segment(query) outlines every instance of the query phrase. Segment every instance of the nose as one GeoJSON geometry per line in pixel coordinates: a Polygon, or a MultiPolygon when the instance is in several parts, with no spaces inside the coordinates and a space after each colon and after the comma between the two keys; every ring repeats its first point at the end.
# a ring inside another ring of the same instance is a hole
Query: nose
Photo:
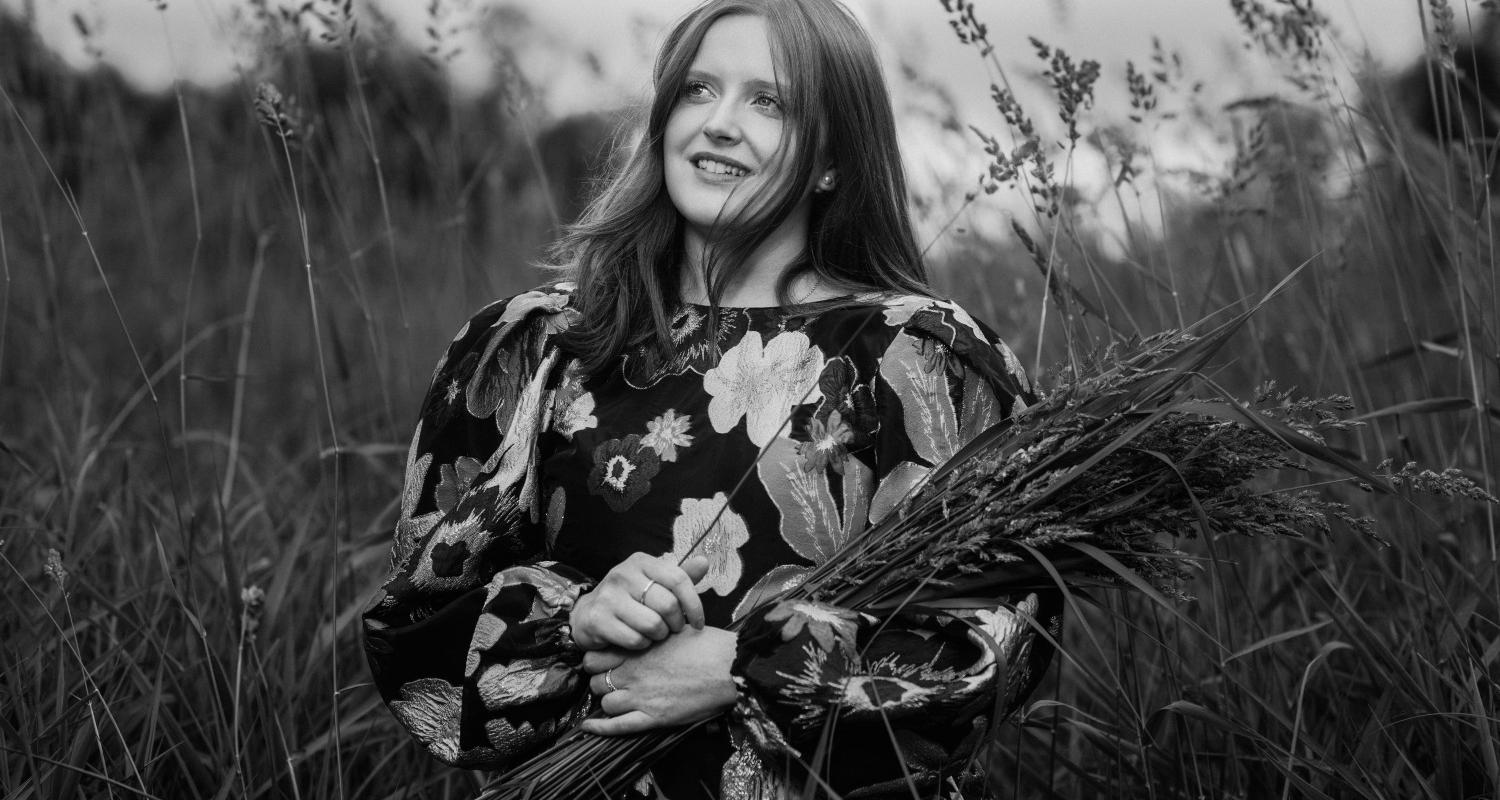
{"type": "Polygon", "coordinates": [[[739,140],[741,132],[735,108],[733,103],[720,100],[715,104],[704,122],[702,129],[705,136],[717,144],[733,144],[739,140]]]}

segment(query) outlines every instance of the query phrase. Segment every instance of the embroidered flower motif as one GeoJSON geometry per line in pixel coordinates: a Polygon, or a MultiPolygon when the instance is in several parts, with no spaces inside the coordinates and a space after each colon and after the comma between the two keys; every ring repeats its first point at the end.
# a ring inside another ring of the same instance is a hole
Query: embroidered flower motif
{"type": "Polygon", "coordinates": [[[986,609],[977,610],[973,615],[977,628],[997,646],[1007,642],[1014,633],[1018,622],[1018,617],[1014,612],[1002,605],[992,610],[986,609]]]}
{"type": "Polygon", "coordinates": [[[746,322],[738,313],[721,313],[716,334],[705,330],[706,316],[696,308],[684,305],[678,308],[669,324],[669,334],[673,345],[670,351],[665,353],[653,342],[646,343],[625,354],[621,366],[621,372],[627,384],[636,389],[646,389],[668,376],[679,375],[691,370],[700,374],[711,366],[718,355],[717,341],[726,340],[737,326],[746,322]]]}
{"type": "Polygon", "coordinates": [[[462,693],[460,688],[439,678],[422,678],[402,684],[399,697],[389,703],[392,713],[425,745],[434,756],[452,762],[460,755],[459,728],[462,693]]]}
{"type": "Polygon", "coordinates": [[[662,460],[668,462],[675,462],[677,458],[677,447],[689,447],[695,438],[686,432],[690,429],[691,415],[678,415],[675,409],[669,409],[663,414],[647,423],[648,434],[641,441],[642,445],[656,450],[662,460]]]}
{"type": "Polygon", "coordinates": [[[726,433],[734,428],[742,417],[746,420],[747,438],[758,447],[763,447],[785,429],[788,416],[797,405],[818,400],[822,396],[817,384],[823,361],[822,353],[802,332],[787,332],[776,336],[763,345],[759,332],[751,331],[723,356],[719,364],[704,375],[703,389],[711,396],[708,411],[715,432],[726,433]]]}
{"type": "Polygon", "coordinates": [[[552,429],[570,440],[577,431],[598,427],[598,420],[594,413],[596,402],[592,394],[582,390],[580,385],[565,385],[559,389],[555,400],[552,429]]]}
{"type": "Polygon", "coordinates": [[[810,441],[797,444],[797,452],[802,460],[802,467],[805,471],[814,472],[831,467],[841,475],[844,470],[844,463],[849,454],[848,444],[853,440],[854,434],[851,428],[843,422],[841,414],[834,410],[830,415],[826,424],[815,418],[810,420],[808,429],[810,441]]]}
{"type": "Polygon", "coordinates": [[[723,492],[717,492],[712,499],[698,499],[686,498],[681,501],[680,514],[672,523],[673,555],[680,559],[692,552],[708,556],[710,563],[707,573],[694,587],[701,592],[711,589],[722,596],[730,594],[737,586],[743,573],[743,562],[738,549],[749,541],[750,535],[743,517],[728,507],[728,496],[723,492]]]}
{"type": "Polygon", "coordinates": [[[842,707],[847,711],[871,711],[917,705],[935,693],[934,688],[897,677],[878,675],[856,675],[842,684],[842,707]]]}
{"type": "Polygon", "coordinates": [[[791,641],[805,630],[825,652],[833,652],[836,645],[846,653],[853,653],[859,621],[858,613],[836,607],[808,601],[786,601],[778,604],[764,615],[767,623],[784,621],[780,631],[783,641],[791,641]]]}
{"type": "Polygon", "coordinates": [[[594,465],[588,478],[590,493],[602,496],[611,509],[616,512],[625,511],[649,491],[651,479],[659,472],[661,461],[656,451],[641,445],[641,436],[633,434],[622,439],[613,439],[600,444],[594,451],[594,465]]]}
{"type": "Polygon", "coordinates": [[[440,467],[440,479],[435,491],[435,502],[440,511],[446,513],[451,511],[468,491],[482,470],[483,464],[476,459],[466,456],[460,456],[450,465],[445,464],[440,467]]]}
{"type": "Polygon", "coordinates": [[[1025,617],[1036,615],[1038,604],[1036,594],[1030,594],[1013,609],[1002,605],[991,610],[983,609],[975,611],[971,618],[973,627],[966,633],[969,639],[979,645],[980,659],[966,671],[971,675],[979,674],[990,667],[1001,657],[1008,659],[1014,658],[1014,650],[1029,629],[1025,617]]]}
{"type": "Polygon", "coordinates": [[[579,368],[580,362],[576,359],[572,359],[565,368],[553,399],[552,429],[570,440],[575,433],[581,430],[597,427],[598,423],[597,417],[593,414],[596,402],[592,394],[586,391],[583,386],[584,377],[579,368]]]}
{"type": "Polygon", "coordinates": [[[938,341],[918,337],[914,337],[916,342],[916,354],[920,357],[922,368],[933,376],[947,374],[950,370],[952,351],[950,347],[938,341]]]}
{"type": "Polygon", "coordinates": [[[466,407],[471,416],[482,419],[493,416],[500,431],[508,429],[514,409],[507,406],[506,402],[517,397],[534,372],[542,339],[568,328],[579,314],[569,306],[569,294],[535,290],[512,297],[484,335],[482,353],[469,352],[458,374],[471,376],[465,388],[466,407]]]}
{"type": "Polygon", "coordinates": [[[819,387],[824,399],[814,417],[827,425],[833,413],[838,413],[843,424],[849,428],[850,438],[844,443],[849,451],[856,451],[871,444],[880,427],[880,422],[875,407],[873,390],[870,384],[859,381],[857,369],[847,355],[827,360],[819,380],[819,387]]]}
{"type": "Polygon", "coordinates": [[[592,394],[588,392],[582,392],[556,415],[553,429],[570,440],[577,431],[598,427],[598,418],[593,414],[596,402],[592,394]]]}
{"type": "Polygon", "coordinates": [[[466,354],[458,368],[459,374],[471,375],[465,388],[466,409],[470,416],[481,419],[497,416],[497,425],[509,419],[505,403],[506,399],[518,396],[524,383],[522,377],[524,370],[523,354],[512,349],[504,349],[487,356],[473,352],[466,354]]]}
{"type": "Polygon", "coordinates": [[[674,344],[681,344],[690,336],[702,327],[704,318],[700,312],[690,306],[683,306],[672,321],[670,327],[671,338],[674,344]]]}

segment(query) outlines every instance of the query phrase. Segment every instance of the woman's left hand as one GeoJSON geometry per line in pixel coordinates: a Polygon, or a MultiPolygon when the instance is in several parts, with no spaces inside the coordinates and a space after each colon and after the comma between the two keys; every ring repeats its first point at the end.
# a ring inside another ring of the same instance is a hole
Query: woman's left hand
{"type": "Polygon", "coordinates": [[[687,627],[641,652],[613,648],[586,652],[582,667],[591,674],[590,689],[601,698],[601,708],[610,716],[585,720],[581,727],[587,733],[609,736],[636,733],[652,729],[685,725],[714,716],[735,704],[738,692],[729,672],[736,652],[736,633],[710,626],[701,630],[687,627]],[[615,688],[611,690],[605,676],[615,688]]]}

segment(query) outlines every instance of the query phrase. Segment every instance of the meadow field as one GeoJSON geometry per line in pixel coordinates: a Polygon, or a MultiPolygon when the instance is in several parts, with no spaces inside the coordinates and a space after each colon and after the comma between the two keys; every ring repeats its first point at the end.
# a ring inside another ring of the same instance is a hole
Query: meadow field
{"type": "MultiPolygon", "coordinates": [[[[4,798],[457,798],[474,796],[483,776],[442,767],[412,744],[373,691],[360,649],[359,610],[384,574],[410,430],[433,363],[460,322],[483,303],[543,282],[533,263],[585,200],[619,122],[614,109],[534,125],[514,80],[477,97],[456,94],[433,66],[442,50],[394,47],[380,20],[335,2],[312,21],[249,2],[244,22],[264,37],[257,61],[228,89],[141,94],[110,72],[67,69],[18,17],[0,12],[0,787],[4,798]]],[[[1169,52],[1146,53],[1124,74],[1098,70],[1084,54],[1039,47],[1035,68],[1052,91],[1049,104],[1024,106],[1000,83],[991,117],[951,120],[990,152],[966,192],[1020,197],[1013,229],[1000,240],[952,225],[929,266],[936,286],[997,328],[1051,386],[1091,352],[1252,302],[1304,264],[1300,275],[1231,342],[1212,379],[1247,400],[1269,382],[1303,396],[1347,395],[1360,422],[1332,443],[1361,462],[1459,469],[1492,491],[1500,415],[1500,303],[1493,198],[1500,130],[1500,35],[1480,21],[1473,42],[1456,33],[1455,17],[1495,15],[1494,3],[1411,0],[1431,56],[1405,71],[1368,67],[1353,85],[1330,80],[1335,46],[1311,0],[1213,0],[1233,6],[1250,53],[1282,74],[1282,92],[1205,106],[1169,52]],[[1185,175],[1158,167],[1151,130],[1190,115],[1231,153],[1217,169],[1185,175]],[[1079,191],[1071,177],[1082,154],[1105,161],[1113,178],[1103,191],[1079,191]],[[1100,122],[1090,107],[1105,94],[1129,101],[1130,118],[1100,122]]],[[[1293,541],[1183,535],[1203,569],[1185,603],[1118,589],[1073,595],[1061,653],[1030,705],[988,745],[998,798],[1500,798],[1500,537],[1494,505],[1442,496],[1381,496],[1313,470],[1267,477],[1266,486],[1313,485],[1375,520],[1378,539],[1336,526],[1293,541]]],[[[975,65],[1008,80],[989,47],[986,4],[929,0],[975,65]]]]}

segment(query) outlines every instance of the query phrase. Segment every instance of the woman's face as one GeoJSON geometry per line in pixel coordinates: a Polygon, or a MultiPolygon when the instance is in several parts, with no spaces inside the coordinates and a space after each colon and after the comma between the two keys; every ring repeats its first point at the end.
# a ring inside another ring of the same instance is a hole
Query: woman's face
{"type": "MultiPolygon", "coordinates": [[[[730,218],[758,193],[773,190],[783,164],[791,160],[778,154],[787,120],[777,84],[774,58],[765,21],[759,16],[737,14],[718,19],[707,30],[666,124],[663,139],[664,176],[668,195],[686,223],[687,235],[702,243],[716,220],[730,218]]],[[[806,202],[795,213],[806,215],[806,202]]]]}

